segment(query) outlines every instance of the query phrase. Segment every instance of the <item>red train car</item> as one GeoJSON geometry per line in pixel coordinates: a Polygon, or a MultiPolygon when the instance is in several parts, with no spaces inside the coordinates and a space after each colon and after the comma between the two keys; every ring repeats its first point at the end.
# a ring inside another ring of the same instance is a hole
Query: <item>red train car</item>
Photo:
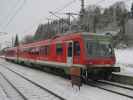
{"type": "Polygon", "coordinates": [[[64,73],[68,75],[70,74],[70,68],[73,67],[77,67],[81,69],[81,77],[86,79],[90,78],[97,79],[102,78],[106,78],[111,75],[112,72],[119,72],[121,68],[117,67],[114,67],[115,62],[115,58],[114,49],[112,43],[112,39],[110,36],[106,35],[100,35],[93,33],[82,32],[80,33],[72,33],[64,35],[59,35],[54,37],[50,39],[32,43],[21,45],[17,47],[11,48],[8,49],[6,55],[6,59],[10,60],[15,61],[18,63],[24,63],[38,66],[39,65],[43,66],[44,68],[48,68],[52,69],[52,71],[60,70],[59,73],[64,73]]]}

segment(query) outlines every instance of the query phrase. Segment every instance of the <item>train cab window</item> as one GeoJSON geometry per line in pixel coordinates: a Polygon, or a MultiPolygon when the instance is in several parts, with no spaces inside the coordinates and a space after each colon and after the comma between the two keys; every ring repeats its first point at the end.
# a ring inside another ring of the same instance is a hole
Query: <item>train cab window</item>
{"type": "Polygon", "coordinates": [[[97,41],[93,41],[89,40],[87,42],[86,48],[87,46],[87,52],[90,57],[107,57],[112,56],[113,52],[113,50],[111,44],[109,43],[97,41]]]}
{"type": "Polygon", "coordinates": [[[77,41],[75,41],[74,44],[74,56],[80,56],[80,43],[77,41]]]}
{"type": "Polygon", "coordinates": [[[45,51],[45,55],[48,56],[50,53],[50,47],[49,46],[45,46],[45,50],[43,51],[45,51]]]}
{"type": "Polygon", "coordinates": [[[63,51],[62,45],[60,44],[56,44],[56,54],[58,55],[62,55],[63,51]]]}

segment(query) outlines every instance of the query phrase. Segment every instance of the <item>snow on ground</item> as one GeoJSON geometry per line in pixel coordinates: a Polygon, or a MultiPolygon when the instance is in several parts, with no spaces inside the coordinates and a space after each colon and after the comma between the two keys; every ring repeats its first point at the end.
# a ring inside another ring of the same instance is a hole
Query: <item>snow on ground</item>
{"type": "MultiPolygon", "coordinates": [[[[0,75],[0,85],[8,98],[12,100],[23,100],[23,99],[15,89],[5,80],[1,74],[0,75]]],[[[7,99],[3,99],[1,100],[5,100],[7,99]]],[[[2,97],[1,95],[0,97],[2,97]]]]}
{"type": "Polygon", "coordinates": [[[9,100],[7,96],[1,86],[0,87],[0,100],[9,100]]]}
{"type": "Polygon", "coordinates": [[[131,48],[117,49],[115,49],[116,61],[116,66],[121,67],[121,73],[120,74],[124,75],[133,76],[133,47],[131,48]]]}
{"type": "Polygon", "coordinates": [[[68,100],[108,100],[106,99],[111,100],[132,100],[123,96],[118,95],[113,93],[108,92],[97,88],[86,85],[84,85],[82,86],[80,92],[77,87],[77,90],[76,88],[72,88],[72,86],[69,80],[67,80],[63,78],[46,73],[38,70],[30,69],[32,68],[23,67],[18,65],[5,62],[2,62],[7,66],[21,74],[32,80],[36,82],[42,86],[46,87],[50,90],[62,96],[68,100]]]}
{"type": "MultiPolygon", "coordinates": [[[[4,77],[5,75],[7,79],[13,84],[14,84],[17,89],[22,92],[24,96],[27,96],[25,97],[29,100],[45,100],[43,99],[48,100],[57,100],[59,99],[55,98],[56,97],[43,90],[38,87],[37,87],[26,80],[17,75],[10,71],[2,67],[1,66],[0,71],[3,75],[4,73],[4,77]]],[[[20,99],[16,99],[17,100],[22,100],[20,99]]],[[[13,95],[16,96],[16,94],[13,95]]],[[[12,99],[12,100],[16,100],[14,99],[12,99]]]]}
{"type": "Polygon", "coordinates": [[[128,48],[126,49],[115,49],[115,51],[117,63],[129,65],[133,65],[133,48],[128,48]]]}

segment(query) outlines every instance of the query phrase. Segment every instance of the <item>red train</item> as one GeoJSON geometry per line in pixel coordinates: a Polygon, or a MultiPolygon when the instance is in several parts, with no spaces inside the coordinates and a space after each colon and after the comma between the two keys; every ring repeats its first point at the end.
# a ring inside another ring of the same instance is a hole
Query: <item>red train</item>
{"type": "Polygon", "coordinates": [[[83,32],[79,33],[72,33],[64,35],[59,35],[47,40],[26,44],[17,46],[18,47],[7,48],[5,57],[7,60],[14,61],[18,63],[22,63],[39,66],[43,67],[45,69],[50,69],[53,71],[55,71],[69,75],[70,73],[70,69],[71,67],[75,67],[80,68],[81,71],[80,76],[83,78],[93,78],[91,79],[108,78],[111,74],[113,72],[119,72],[121,68],[117,67],[113,67],[116,61],[115,58],[114,49],[112,43],[112,39],[110,36],[106,35],[100,35],[92,33],[83,32]]]}

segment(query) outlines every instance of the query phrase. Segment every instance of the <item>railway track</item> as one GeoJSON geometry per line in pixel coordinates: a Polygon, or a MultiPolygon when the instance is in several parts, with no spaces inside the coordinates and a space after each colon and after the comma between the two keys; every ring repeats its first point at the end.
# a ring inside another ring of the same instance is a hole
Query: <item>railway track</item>
{"type": "Polygon", "coordinates": [[[21,91],[18,91],[20,90],[16,88],[14,84],[11,83],[8,79],[9,78],[5,78],[7,77],[0,72],[0,75],[11,85],[13,89],[17,91],[17,93],[19,93],[19,95],[24,99],[22,100],[27,100],[29,99],[25,96],[23,94],[21,91]]]}
{"type": "Polygon", "coordinates": [[[114,84],[109,82],[101,81],[88,81],[86,82],[85,83],[85,84],[95,87],[96,87],[103,90],[113,93],[123,96],[127,97],[128,98],[133,99],[133,88],[128,87],[116,84],[114,84]]]}
{"type": "MultiPolygon", "coordinates": [[[[116,84],[115,84],[111,82],[103,81],[90,81],[86,82],[86,84],[92,86],[92,87],[96,87],[103,90],[113,93],[119,95],[124,96],[128,98],[133,99],[133,93],[132,95],[133,91],[133,88],[131,88],[127,86],[116,84]],[[116,90],[118,89],[114,90],[113,91],[114,87],[121,89],[124,91],[128,91],[131,93],[124,93],[120,91],[116,90]],[[107,88],[107,86],[111,87],[112,88],[107,88]]],[[[27,78],[18,73],[11,69],[7,67],[6,66],[7,69],[23,77],[27,79],[27,78]]],[[[64,100],[64,99],[65,98],[61,99],[64,100]]]]}
{"type": "Polygon", "coordinates": [[[102,81],[104,80],[100,81],[102,80],[98,81],[97,82],[110,85],[122,88],[127,89],[133,91],[133,87],[125,86],[121,84],[114,83],[109,81],[102,81]]]}
{"type": "MultiPolygon", "coordinates": [[[[31,83],[37,87],[38,87],[43,90],[54,96],[60,100],[66,100],[66,99],[53,92],[46,88],[42,86],[31,80],[26,77],[11,69],[6,66],[6,65],[0,64],[1,65],[2,65],[3,68],[5,68],[11,72],[12,72],[24,79],[31,83]]],[[[0,76],[1,74],[3,76],[5,80],[7,80],[12,87],[25,99],[23,100],[29,100],[21,93],[22,92],[18,90],[6,77],[0,72],[0,76]]]]}

